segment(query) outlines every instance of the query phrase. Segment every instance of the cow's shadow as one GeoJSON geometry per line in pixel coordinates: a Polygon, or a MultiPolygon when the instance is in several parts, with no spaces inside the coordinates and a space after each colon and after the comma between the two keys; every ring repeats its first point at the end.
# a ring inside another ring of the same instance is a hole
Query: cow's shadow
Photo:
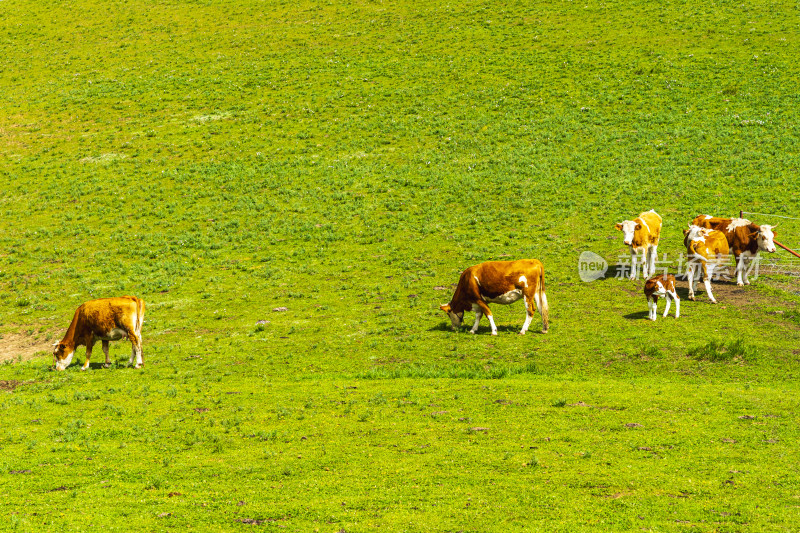
{"type": "MultiPolygon", "coordinates": [[[[428,331],[432,332],[463,333],[469,334],[472,327],[473,321],[468,324],[464,324],[454,331],[449,323],[442,323],[436,326],[429,328],[428,331]]],[[[522,327],[522,323],[518,326],[510,325],[498,325],[497,328],[498,335],[501,334],[511,333],[518,334],[522,327]]],[[[481,325],[475,335],[487,335],[491,336],[491,328],[487,323],[485,326],[481,325]]],[[[540,333],[540,330],[534,328],[534,324],[532,321],[528,334],[536,333],[540,333]]]]}
{"type": "Polygon", "coordinates": [[[629,320],[635,320],[648,319],[649,317],[649,312],[646,310],[642,310],[644,311],[640,311],[631,313],[624,315],[624,319],[625,318],[629,320]]]}
{"type": "MultiPolygon", "coordinates": [[[[106,367],[104,361],[98,362],[90,362],[88,370],[108,370],[112,369],[119,370],[128,368],[132,368],[127,361],[121,362],[117,362],[113,361],[106,367]]],[[[71,364],[66,368],[69,369],[75,368],[79,369],[83,366],[84,362],[82,361],[78,361],[71,364]]]]}

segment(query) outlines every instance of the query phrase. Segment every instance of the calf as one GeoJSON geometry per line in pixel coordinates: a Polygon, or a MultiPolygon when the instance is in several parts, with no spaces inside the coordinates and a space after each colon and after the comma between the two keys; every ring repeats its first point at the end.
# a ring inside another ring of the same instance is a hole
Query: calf
{"type": "Polygon", "coordinates": [[[541,313],[543,322],[542,333],[546,333],[549,326],[548,322],[549,310],[544,287],[544,269],[541,261],[524,259],[513,261],[489,261],[467,268],[461,275],[455,292],[450,302],[439,307],[449,316],[454,330],[461,326],[465,310],[475,311],[475,321],[470,333],[476,333],[482,316],[486,315],[491,325],[492,335],[497,335],[497,329],[488,303],[510,304],[522,298],[525,302],[527,315],[520,334],[526,333],[537,307],[541,313]]]}
{"type": "Polygon", "coordinates": [[[675,288],[675,276],[666,274],[660,274],[650,278],[645,282],[644,293],[648,303],[649,319],[655,321],[657,317],[657,302],[660,297],[664,297],[666,301],[666,307],[662,317],[667,317],[671,304],[671,300],[675,300],[675,318],[678,318],[680,313],[680,300],[677,295],[675,288]]]}
{"type": "Polygon", "coordinates": [[[684,242],[687,248],[687,274],[689,289],[689,300],[695,300],[695,289],[700,277],[701,268],[706,291],[712,303],[717,304],[711,290],[711,280],[716,270],[722,269],[727,262],[729,249],[727,239],[722,232],[692,225],[683,231],[685,236],[684,242]]]}
{"type": "Polygon", "coordinates": [[[651,210],[640,214],[637,218],[632,221],[626,220],[615,225],[616,229],[622,231],[624,236],[624,244],[629,245],[631,250],[631,272],[630,279],[636,279],[638,257],[641,252],[642,274],[645,279],[655,274],[655,266],[662,223],[662,219],[655,211],[651,210]]]}
{"type": "Polygon", "coordinates": [[[698,215],[691,224],[720,231],[725,235],[729,249],[735,257],[737,285],[741,286],[750,284],[748,276],[760,251],[771,253],[776,251],[774,240],[776,226],[766,225],[757,225],[744,218],[722,218],[705,215],[698,215]]]}
{"type": "Polygon", "coordinates": [[[102,348],[105,355],[105,367],[110,366],[109,353],[109,342],[128,338],[132,344],[132,353],[129,363],[133,364],[135,357],[136,361],[135,369],[143,366],[141,330],[145,308],[144,301],[132,296],[125,296],[88,301],[79,306],[63,339],[55,345],[54,355],[56,370],[65,370],[71,363],[77,346],[86,346],[86,358],[81,370],[86,370],[89,366],[92,349],[98,339],[102,341],[102,348]]]}

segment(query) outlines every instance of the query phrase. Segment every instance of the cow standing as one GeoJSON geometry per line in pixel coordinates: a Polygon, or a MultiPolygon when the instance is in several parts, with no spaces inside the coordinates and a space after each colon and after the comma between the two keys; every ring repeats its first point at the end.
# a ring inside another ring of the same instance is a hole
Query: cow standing
{"type": "Polygon", "coordinates": [[[725,235],[720,231],[703,228],[693,225],[683,231],[685,236],[684,242],[687,248],[687,269],[686,273],[689,287],[689,300],[695,300],[695,290],[702,270],[703,281],[708,295],[712,303],[717,303],[711,290],[711,280],[716,270],[722,269],[728,261],[729,248],[725,235]]]}
{"type": "Polygon", "coordinates": [[[646,279],[655,274],[655,265],[657,257],[657,249],[660,237],[662,218],[653,210],[640,214],[634,221],[626,220],[615,225],[616,229],[622,231],[624,236],[624,244],[629,245],[631,250],[631,272],[630,279],[636,279],[638,258],[641,252],[641,259],[643,278],[646,279]]]}
{"type": "Polygon", "coordinates": [[[648,303],[649,319],[653,321],[657,320],[657,302],[660,296],[666,300],[666,307],[662,316],[667,317],[672,300],[675,300],[675,319],[679,318],[680,312],[680,300],[676,293],[675,284],[675,276],[667,274],[660,274],[650,278],[645,282],[644,293],[648,303]]]}
{"type": "Polygon", "coordinates": [[[98,339],[102,341],[102,347],[105,357],[105,367],[110,366],[109,353],[109,342],[128,338],[132,345],[132,353],[129,364],[136,362],[135,368],[141,368],[143,364],[141,329],[145,308],[144,300],[131,296],[91,300],[79,306],[63,339],[55,345],[54,355],[56,370],[65,370],[71,363],[77,346],[86,346],[86,358],[81,370],[86,370],[89,366],[92,349],[98,339]]]}
{"type": "Polygon", "coordinates": [[[775,226],[767,225],[757,225],[744,218],[727,218],[713,217],[709,215],[698,215],[691,224],[720,231],[725,235],[730,250],[735,257],[737,286],[750,285],[748,276],[758,255],[759,251],[774,253],[776,249],[774,244],[775,226]]]}
{"type": "Polygon", "coordinates": [[[449,315],[454,330],[462,325],[465,310],[475,311],[475,321],[470,333],[476,333],[482,316],[486,315],[491,325],[492,335],[497,335],[497,329],[488,303],[510,304],[522,298],[525,302],[527,315],[520,334],[526,333],[537,307],[541,313],[543,322],[542,333],[546,333],[549,326],[549,309],[544,288],[544,269],[541,261],[524,259],[513,261],[489,261],[467,268],[461,275],[455,292],[450,302],[439,307],[449,315]]]}

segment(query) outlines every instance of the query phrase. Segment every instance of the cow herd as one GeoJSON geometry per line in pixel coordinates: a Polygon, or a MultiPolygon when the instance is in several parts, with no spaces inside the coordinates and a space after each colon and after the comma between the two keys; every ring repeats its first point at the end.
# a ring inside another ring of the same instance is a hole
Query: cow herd
{"type": "MultiPolygon", "coordinates": [[[[542,333],[546,333],[549,326],[549,309],[544,287],[544,267],[538,259],[511,261],[491,261],[472,266],[463,271],[451,301],[440,306],[450,319],[454,330],[461,326],[465,311],[475,311],[475,320],[470,332],[476,334],[481,318],[485,315],[490,323],[492,335],[497,335],[497,329],[488,303],[510,304],[520,299],[525,302],[526,318],[520,333],[526,334],[537,308],[542,316],[542,333]]],[[[774,226],[755,224],[743,218],[719,218],[700,214],[683,231],[687,257],[686,275],[689,286],[689,299],[694,301],[697,284],[701,276],[711,303],[716,303],[711,288],[711,278],[727,264],[731,253],[735,257],[737,285],[749,284],[748,275],[759,252],[775,252],[774,226]]],[[[131,296],[91,300],[79,306],[63,339],[55,344],[54,355],[56,370],[65,370],[71,363],[77,346],[87,347],[83,370],[88,369],[93,345],[101,340],[107,368],[110,363],[108,351],[110,341],[129,339],[132,345],[130,364],[140,369],[143,365],[141,330],[145,307],[144,300],[131,296]]],[[[666,273],[656,274],[657,250],[661,232],[662,218],[652,210],[614,226],[624,234],[624,244],[631,246],[631,279],[636,279],[639,263],[645,280],[644,291],[648,304],[648,318],[656,320],[658,298],[666,299],[665,318],[674,300],[676,319],[680,314],[680,302],[675,287],[675,277],[666,273]]]]}
{"type": "MultiPolygon", "coordinates": [[[[711,281],[716,273],[726,267],[732,254],[736,263],[735,272],[738,286],[749,284],[748,276],[760,251],[775,252],[774,225],[757,225],[744,218],[722,218],[699,214],[683,231],[687,257],[686,278],[688,282],[689,300],[695,300],[695,292],[701,276],[710,301],[716,303],[711,287],[711,281]]],[[[631,279],[636,279],[637,262],[641,262],[645,284],[644,290],[648,305],[650,320],[656,320],[658,297],[664,297],[667,302],[663,317],[667,317],[671,301],[675,301],[675,317],[679,317],[680,301],[675,290],[675,277],[666,273],[655,275],[655,263],[661,228],[661,217],[652,210],[641,214],[636,219],[616,224],[616,228],[624,233],[624,244],[631,246],[631,279]]]]}
{"type": "MultiPolygon", "coordinates": [[[[515,261],[491,261],[472,266],[463,271],[451,301],[440,306],[450,319],[454,330],[462,325],[465,310],[475,311],[475,320],[470,332],[476,334],[481,318],[485,315],[490,322],[492,336],[498,333],[488,303],[510,304],[524,297],[527,315],[520,334],[525,334],[538,307],[543,321],[542,333],[548,332],[549,312],[544,286],[544,268],[539,260],[519,260],[515,261]]],[[[712,303],[717,303],[711,288],[711,279],[728,263],[731,251],[736,261],[737,285],[749,284],[748,276],[759,251],[774,252],[774,226],[754,224],[744,218],[719,218],[701,214],[693,220],[683,232],[687,256],[686,276],[689,284],[689,299],[694,300],[698,282],[702,276],[706,291],[712,303]]],[[[616,229],[623,232],[623,242],[631,248],[630,279],[636,279],[640,263],[645,282],[644,292],[648,305],[648,319],[656,320],[658,299],[663,297],[667,302],[663,317],[667,316],[673,301],[675,305],[675,318],[680,317],[680,301],[675,286],[675,277],[668,273],[656,274],[657,251],[661,233],[662,219],[653,209],[615,225],[616,229]]]]}
{"type": "MultiPolygon", "coordinates": [[[[717,303],[711,288],[711,281],[717,273],[728,265],[730,256],[734,256],[736,280],[739,286],[749,284],[748,276],[760,251],[772,253],[776,251],[774,240],[774,225],[757,225],[744,218],[722,218],[699,214],[683,231],[687,257],[686,278],[688,282],[688,299],[694,300],[698,282],[701,277],[711,303],[717,303]]],[[[661,217],[652,210],[641,214],[636,219],[616,224],[616,228],[624,233],[624,243],[631,247],[631,279],[636,279],[637,262],[641,262],[645,284],[644,290],[648,305],[650,320],[656,320],[658,297],[664,297],[667,303],[663,316],[667,317],[671,301],[675,301],[675,317],[679,317],[680,301],[675,290],[675,277],[666,273],[655,275],[655,260],[661,229],[661,217]]]]}

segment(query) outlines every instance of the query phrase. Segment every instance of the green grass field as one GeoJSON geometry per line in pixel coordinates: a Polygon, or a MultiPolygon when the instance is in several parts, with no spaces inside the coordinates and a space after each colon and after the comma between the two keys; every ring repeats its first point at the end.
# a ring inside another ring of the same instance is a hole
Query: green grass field
{"type": "MultiPolygon", "coordinates": [[[[648,321],[641,280],[579,281],[578,255],[592,250],[613,263],[628,252],[613,224],[653,208],[665,218],[659,250],[671,263],[682,252],[682,228],[699,212],[731,217],[741,211],[800,217],[800,10],[796,2],[733,3],[417,2],[141,1],[48,3],[0,1],[0,531],[172,531],[285,530],[353,533],[371,531],[796,531],[800,518],[800,285],[794,276],[760,276],[749,288],[715,282],[716,307],[701,289],[697,302],[682,301],[681,317],[648,321]],[[524,319],[523,305],[493,306],[500,334],[454,332],[442,311],[463,268],[484,260],[537,257],[544,265],[552,328],[540,335],[538,314],[527,336],[516,335],[524,319]],[[80,372],[84,348],[65,372],[55,372],[48,345],[61,339],[77,306],[88,299],[133,293],[146,301],[143,371],[126,367],[131,345],[112,343],[113,368],[101,369],[102,351],[96,346],[91,371],[80,372]]],[[[758,223],[778,224],[777,239],[800,249],[800,220],[753,215],[758,223]]]]}

